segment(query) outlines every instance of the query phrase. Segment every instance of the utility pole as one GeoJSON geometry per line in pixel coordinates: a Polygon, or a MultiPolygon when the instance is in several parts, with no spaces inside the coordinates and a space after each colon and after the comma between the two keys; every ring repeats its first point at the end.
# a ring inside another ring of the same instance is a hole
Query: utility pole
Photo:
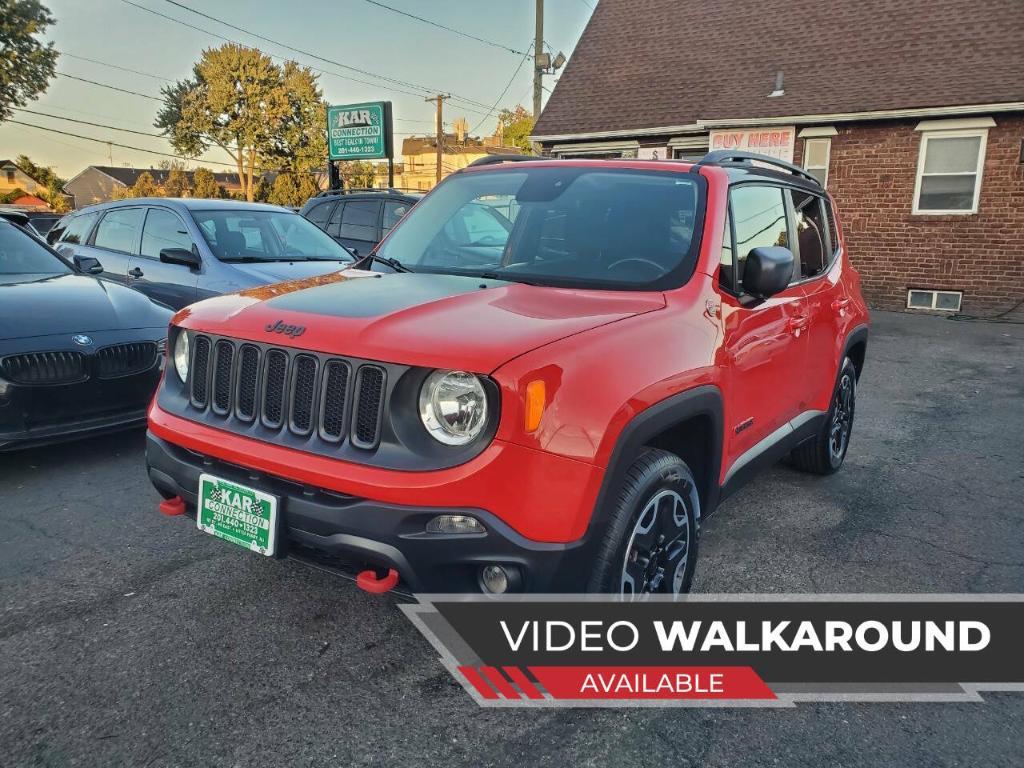
{"type": "Polygon", "coordinates": [[[539,119],[542,106],[542,76],[546,67],[541,65],[541,57],[544,49],[543,30],[544,0],[536,0],[535,19],[534,62],[533,83],[533,120],[539,119]]]}
{"type": "Polygon", "coordinates": [[[424,100],[428,102],[436,102],[436,183],[440,183],[442,176],[442,166],[444,137],[442,116],[443,110],[443,102],[450,98],[450,94],[439,94],[435,97],[429,97],[424,100]]]}

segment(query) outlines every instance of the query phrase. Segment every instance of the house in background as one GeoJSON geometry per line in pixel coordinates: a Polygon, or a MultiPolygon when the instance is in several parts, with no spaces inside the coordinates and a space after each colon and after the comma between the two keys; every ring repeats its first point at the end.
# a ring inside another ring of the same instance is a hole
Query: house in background
{"type": "MultiPolygon", "coordinates": [[[[132,187],[143,173],[149,173],[158,187],[162,187],[171,171],[157,168],[135,168],[104,166],[89,166],[65,184],[64,191],[73,197],[75,208],[117,199],[117,192],[132,187]]],[[[242,193],[237,174],[228,172],[226,173],[214,173],[215,181],[230,195],[242,193]]],[[[190,185],[193,183],[193,171],[184,171],[190,185]]]]}
{"type": "Polygon", "coordinates": [[[1024,11],[1021,0],[881,0],[869,3],[832,3],[827,8],[784,0],[737,0],[727,4],[688,0],[601,0],[530,136],[546,154],[560,157],[698,159],[709,150],[732,149],[768,154],[803,166],[827,187],[843,216],[847,246],[862,278],[864,294],[874,307],[993,313],[1012,308],[1024,299],[1024,11]]]}
{"type": "Polygon", "coordinates": [[[13,161],[5,159],[0,161],[0,198],[4,198],[15,191],[20,190],[25,193],[17,198],[6,201],[6,205],[29,209],[36,209],[49,210],[49,205],[43,197],[47,192],[47,186],[29,176],[17,167],[13,161]]]}
{"type": "MultiPolygon", "coordinates": [[[[445,134],[442,144],[442,158],[441,162],[442,178],[469,165],[473,161],[491,154],[522,154],[521,150],[515,147],[502,146],[498,135],[482,138],[468,136],[468,124],[464,118],[454,120],[454,133],[445,134]]],[[[396,171],[396,185],[406,189],[428,191],[437,183],[437,145],[435,136],[409,137],[403,140],[402,151],[402,171],[400,178],[396,171]]]]}

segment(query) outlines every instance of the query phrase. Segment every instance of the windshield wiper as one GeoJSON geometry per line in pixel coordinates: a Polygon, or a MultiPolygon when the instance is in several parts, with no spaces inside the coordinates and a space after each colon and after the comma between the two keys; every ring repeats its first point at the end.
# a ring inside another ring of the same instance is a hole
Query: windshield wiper
{"type": "Polygon", "coordinates": [[[488,272],[474,273],[472,276],[486,279],[515,282],[527,285],[538,285],[538,283],[522,279],[513,274],[495,272],[490,271],[488,272]]]}
{"type": "Polygon", "coordinates": [[[352,265],[358,269],[365,263],[369,266],[374,260],[391,268],[398,272],[411,273],[414,271],[396,259],[382,256],[372,253],[359,259],[352,265]]]}

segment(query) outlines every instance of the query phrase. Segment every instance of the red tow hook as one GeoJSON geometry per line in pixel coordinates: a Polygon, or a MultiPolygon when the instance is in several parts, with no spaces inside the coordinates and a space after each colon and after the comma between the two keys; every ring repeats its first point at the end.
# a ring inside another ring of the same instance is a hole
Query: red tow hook
{"type": "Polygon", "coordinates": [[[159,511],[163,514],[169,516],[177,516],[185,513],[185,504],[181,497],[177,496],[162,501],[159,505],[159,511]]]}
{"type": "Polygon", "coordinates": [[[399,579],[399,575],[397,571],[393,569],[389,569],[386,575],[379,578],[374,570],[369,569],[361,572],[357,575],[356,583],[359,588],[369,593],[376,594],[381,594],[391,591],[397,584],[399,579]]]}

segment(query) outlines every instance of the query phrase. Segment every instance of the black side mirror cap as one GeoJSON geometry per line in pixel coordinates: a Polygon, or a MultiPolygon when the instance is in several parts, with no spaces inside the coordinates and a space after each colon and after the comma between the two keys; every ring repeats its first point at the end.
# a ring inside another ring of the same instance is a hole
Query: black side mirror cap
{"type": "Polygon", "coordinates": [[[161,262],[171,264],[183,265],[193,269],[200,269],[202,264],[200,257],[191,250],[180,248],[165,248],[160,251],[159,257],[161,262]]]}
{"type": "Polygon", "coordinates": [[[93,257],[76,255],[73,258],[75,265],[80,272],[95,275],[102,274],[104,270],[102,265],[98,259],[93,257]]]}
{"type": "Polygon", "coordinates": [[[759,299],[764,299],[783,291],[789,284],[792,278],[795,260],[792,252],[787,248],[779,246],[753,248],[749,253],[745,263],[742,283],[744,292],[759,299]]]}

